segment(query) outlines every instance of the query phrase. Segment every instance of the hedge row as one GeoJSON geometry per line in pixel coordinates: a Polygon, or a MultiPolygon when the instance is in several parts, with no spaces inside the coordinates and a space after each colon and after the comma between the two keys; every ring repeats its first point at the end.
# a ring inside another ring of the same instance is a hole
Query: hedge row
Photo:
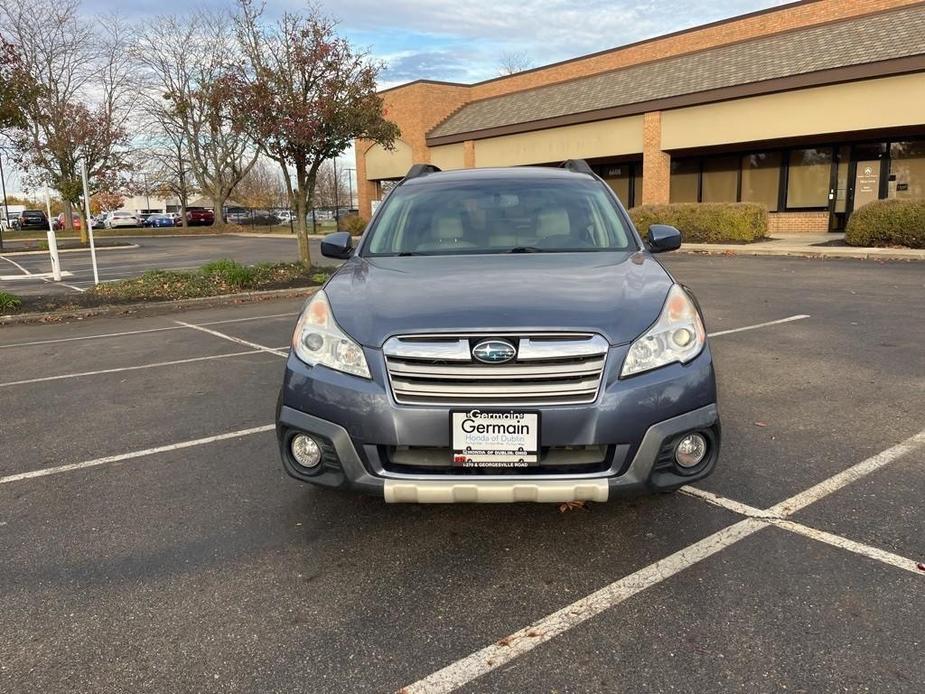
{"type": "Polygon", "coordinates": [[[862,206],[851,215],[846,230],[845,240],[850,246],[877,246],[882,247],[903,246],[913,248],[925,248],[925,200],[902,200],[895,199],[875,201],[862,206]]]}
{"type": "Polygon", "coordinates": [[[768,211],[765,206],[752,203],[677,203],[660,205],[642,205],[628,211],[639,232],[644,236],[651,224],[667,224],[680,229],[684,243],[750,243],[766,237],[768,228],[768,211]]]}

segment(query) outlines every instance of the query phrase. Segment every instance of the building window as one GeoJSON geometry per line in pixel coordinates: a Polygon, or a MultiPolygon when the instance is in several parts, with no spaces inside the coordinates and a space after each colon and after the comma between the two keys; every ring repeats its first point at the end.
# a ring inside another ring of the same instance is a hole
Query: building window
{"type": "Polygon", "coordinates": [[[696,159],[672,159],[671,168],[669,196],[670,203],[693,202],[699,202],[700,161],[696,159]]]}
{"type": "Polygon", "coordinates": [[[832,151],[828,148],[793,149],[789,154],[789,163],[786,207],[794,209],[823,208],[828,206],[831,181],[832,151]]]}
{"type": "Polygon", "coordinates": [[[620,200],[624,207],[628,208],[632,206],[631,193],[630,187],[632,166],[631,164],[623,164],[619,165],[605,166],[600,170],[601,177],[614,192],[620,200]]]}
{"type": "Polygon", "coordinates": [[[703,160],[701,187],[701,202],[736,202],[738,193],[738,180],[739,164],[738,157],[711,157],[703,160]]]}
{"type": "Polygon", "coordinates": [[[888,197],[902,199],[925,199],[925,141],[893,142],[890,147],[890,172],[888,192],[888,197]]]}
{"type": "Polygon", "coordinates": [[[780,175],[780,169],[782,157],[780,152],[764,152],[745,155],[742,159],[741,201],[765,204],[770,211],[776,211],[778,207],[780,175]]]}

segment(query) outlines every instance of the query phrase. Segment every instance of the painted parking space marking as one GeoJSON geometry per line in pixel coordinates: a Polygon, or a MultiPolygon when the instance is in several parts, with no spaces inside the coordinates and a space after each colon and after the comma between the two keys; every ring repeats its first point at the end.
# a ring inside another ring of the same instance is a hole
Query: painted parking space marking
{"type": "Polygon", "coordinates": [[[205,445],[225,440],[243,437],[274,430],[275,424],[264,425],[182,442],[121,454],[99,458],[83,462],[39,469],[23,473],[0,477],[0,485],[85,469],[145,457],[156,454],[205,445]]]}
{"type": "Polygon", "coordinates": [[[277,355],[284,358],[288,358],[288,352],[258,344],[241,338],[236,337],[199,325],[192,324],[181,321],[173,321],[180,325],[212,335],[223,339],[277,355]]]}
{"type": "Polygon", "coordinates": [[[918,567],[919,562],[845,537],[817,529],[789,519],[782,515],[776,515],[770,510],[762,510],[715,494],[698,488],[688,486],[681,489],[680,493],[699,499],[718,507],[765,522],[776,527],[876,560],[921,576],[925,575],[918,567]]]}
{"type": "Polygon", "coordinates": [[[784,318],[732,329],[708,333],[708,337],[715,337],[767,327],[807,319],[811,317],[809,314],[799,314],[784,318]]]}
{"type": "MultiPolygon", "coordinates": [[[[55,283],[52,272],[46,273],[34,274],[20,264],[5,256],[0,255],[0,259],[5,260],[13,265],[22,271],[25,275],[8,275],[0,276],[0,280],[40,280],[45,283],[55,283]]],[[[86,290],[70,284],[62,282],[57,282],[61,285],[82,293],[86,290]]],[[[73,276],[73,273],[61,269],[61,277],[69,276],[73,276]]]]}
{"type": "Polygon", "coordinates": [[[657,584],[764,528],[768,524],[752,519],[745,519],[723,529],[654,563],[616,581],[585,597],[578,600],[518,631],[400,690],[404,694],[436,694],[450,692],[503,665],[590,619],[604,611],[657,584]]]}
{"type": "Polygon", "coordinates": [[[16,386],[53,381],[95,376],[100,375],[165,367],[236,357],[266,353],[266,350],[258,349],[223,354],[211,355],[130,366],[64,374],[0,383],[0,388],[16,386]]]}
{"type": "Polygon", "coordinates": [[[685,493],[734,512],[746,515],[745,519],[627,576],[543,618],[527,627],[465,657],[401,689],[401,694],[439,694],[451,692],[463,686],[595,616],[603,611],[709,557],[762,529],[771,525],[925,576],[911,560],[832,534],[810,528],[782,517],[826,496],[925,444],[925,430],[909,439],[848,469],[766,511],[695,488],[684,488],[685,493]]]}
{"type": "MultiPolygon", "coordinates": [[[[97,334],[64,338],[42,340],[5,344],[0,344],[0,349],[35,346],[96,339],[101,339],[143,334],[188,329],[183,325],[171,325],[155,328],[97,334]]],[[[195,325],[202,326],[209,326],[254,321],[286,318],[295,320],[296,313],[281,313],[205,322],[195,325]]]]}
{"type": "Polygon", "coordinates": [[[925,429],[900,443],[857,464],[792,497],[777,504],[768,510],[769,514],[777,516],[788,516],[829,495],[847,485],[881,468],[894,460],[911,452],[925,447],[925,429]]]}

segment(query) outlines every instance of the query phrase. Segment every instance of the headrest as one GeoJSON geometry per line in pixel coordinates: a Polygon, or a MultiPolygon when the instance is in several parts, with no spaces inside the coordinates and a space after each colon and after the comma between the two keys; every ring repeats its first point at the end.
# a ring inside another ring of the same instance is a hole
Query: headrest
{"type": "Polygon", "coordinates": [[[435,240],[448,240],[461,239],[464,235],[462,220],[458,215],[451,213],[440,213],[434,216],[431,232],[431,237],[435,240]]]}
{"type": "Polygon", "coordinates": [[[551,208],[547,208],[538,213],[537,218],[537,237],[541,239],[557,235],[567,235],[571,234],[570,220],[566,208],[556,207],[551,208]]]}

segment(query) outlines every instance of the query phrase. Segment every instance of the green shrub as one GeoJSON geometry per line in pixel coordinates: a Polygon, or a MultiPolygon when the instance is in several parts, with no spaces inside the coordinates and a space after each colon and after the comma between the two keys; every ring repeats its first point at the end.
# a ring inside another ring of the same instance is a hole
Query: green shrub
{"type": "Polygon", "coordinates": [[[748,203],[676,203],[660,205],[644,205],[630,209],[629,214],[641,235],[645,236],[651,224],[666,224],[679,228],[684,243],[750,243],[766,237],[768,226],[768,209],[763,205],[748,203]]]}
{"type": "Polygon", "coordinates": [[[18,296],[1,291],[0,292],[0,312],[6,311],[7,312],[11,312],[16,310],[21,306],[22,302],[18,296]]]}
{"type": "Polygon", "coordinates": [[[902,246],[913,248],[925,248],[925,200],[904,200],[895,199],[873,201],[854,211],[849,220],[846,230],[845,240],[850,246],[877,246],[881,247],[902,246]]]}
{"type": "Polygon", "coordinates": [[[366,227],[366,221],[357,215],[353,214],[341,218],[339,221],[339,230],[343,231],[347,231],[351,233],[351,235],[357,236],[362,234],[366,227]]]}

